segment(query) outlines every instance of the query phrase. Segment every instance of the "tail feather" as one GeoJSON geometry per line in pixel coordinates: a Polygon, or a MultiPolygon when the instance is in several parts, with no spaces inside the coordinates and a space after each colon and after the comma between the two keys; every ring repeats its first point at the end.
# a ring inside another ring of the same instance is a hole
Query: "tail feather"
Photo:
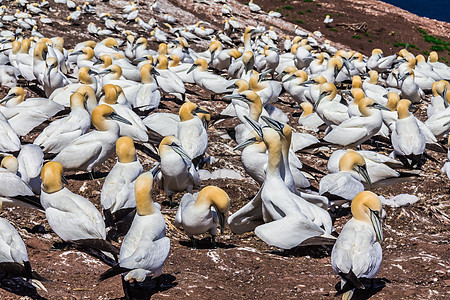
{"type": "Polygon", "coordinates": [[[71,241],[75,244],[86,246],[93,249],[101,251],[109,252],[110,253],[114,256],[118,256],[120,251],[121,250],[109,242],[105,240],[101,239],[80,239],[82,240],[71,241]]]}
{"type": "Polygon", "coordinates": [[[132,270],[125,268],[119,266],[121,265],[117,264],[115,265],[100,275],[98,281],[101,282],[107,279],[115,276],[125,272],[131,271],[132,270]]]}

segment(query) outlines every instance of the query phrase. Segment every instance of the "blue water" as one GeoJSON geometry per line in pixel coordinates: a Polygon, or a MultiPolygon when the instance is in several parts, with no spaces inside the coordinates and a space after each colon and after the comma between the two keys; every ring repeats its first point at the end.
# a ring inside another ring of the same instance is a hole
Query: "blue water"
{"type": "Polygon", "coordinates": [[[429,18],[447,22],[450,22],[450,0],[381,0],[386,2],[423,17],[427,17],[429,18]]]}

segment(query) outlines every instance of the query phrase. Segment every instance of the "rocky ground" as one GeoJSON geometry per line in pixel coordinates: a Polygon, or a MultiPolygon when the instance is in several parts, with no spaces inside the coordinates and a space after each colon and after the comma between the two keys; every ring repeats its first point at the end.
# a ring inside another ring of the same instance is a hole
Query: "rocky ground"
{"type": "MultiPolygon", "coordinates": [[[[137,295],[159,299],[222,299],[226,297],[256,299],[332,299],[338,278],[332,271],[330,261],[330,247],[299,248],[285,253],[266,245],[253,234],[234,235],[228,229],[220,236],[217,249],[211,249],[207,236],[201,237],[200,249],[192,249],[187,237],[172,225],[177,208],[169,208],[164,192],[155,187],[154,199],[161,204],[171,242],[171,253],[165,265],[159,288],[145,291],[135,290],[137,295]]],[[[428,161],[423,167],[420,178],[387,186],[371,187],[373,191],[387,198],[403,193],[415,194],[420,200],[411,206],[396,208],[386,207],[386,218],[383,225],[385,240],[383,247],[383,264],[371,290],[360,298],[387,299],[448,299],[450,295],[450,264],[449,229],[450,183],[440,170],[446,158],[445,153],[426,151],[435,161],[428,161]]],[[[49,292],[36,291],[19,279],[5,279],[0,281],[0,298],[5,299],[31,298],[64,299],[114,299],[123,296],[120,277],[97,283],[97,277],[109,267],[91,254],[72,248],[61,249],[57,245],[61,240],[51,231],[43,213],[25,208],[6,207],[1,214],[18,229],[27,246],[31,263],[36,271],[52,281],[44,284],[49,292]]],[[[232,150],[236,143],[230,139],[223,139],[228,129],[237,124],[234,120],[219,120],[210,125],[208,154],[217,160],[205,168],[211,171],[220,168],[234,169],[245,179],[214,179],[202,181],[202,186],[215,185],[224,189],[230,196],[232,203],[230,211],[234,212],[252,198],[258,189],[257,184],[245,174],[240,159],[240,152],[232,150]]],[[[214,26],[221,26],[220,10],[181,0],[160,1],[161,7],[190,24],[193,18],[208,18],[214,26]]],[[[90,180],[84,175],[68,174],[70,190],[89,199],[98,206],[103,179],[90,180]]],[[[248,9],[234,1],[230,1],[233,7],[242,8],[236,12],[241,22],[265,22],[279,25],[280,32],[291,33],[293,25],[285,20],[270,20],[264,15],[249,19],[248,9]]],[[[62,30],[64,15],[61,11],[57,17],[60,23],[41,31],[50,35],[64,35],[70,44],[90,38],[87,34],[76,29],[62,30]]],[[[209,95],[189,86],[188,98],[210,110],[215,120],[227,103],[223,101],[209,102],[209,95]]],[[[299,153],[301,161],[326,173],[326,160],[335,148],[311,154],[299,153]]],[[[421,21],[430,33],[441,24],[448,38],[449,24],[416,17],[402,11],[412,33],[417,25],[416,19],[421,21]]],[[[299,114],[291,98],[285,95],[277,106],[287,113],[295,130],[303,131],[297,124],[299,114]]],[[[355,2],[339,1],[342,10],[358,21],[362,13],[357,7],[366,7],[368,2],[355,2]]],[[[301,25],[310,30],[321,28],[323,17],[317,13],[317,20],[313,18],[301,25]]],[[[181,103],[169,100],[163,101],[160,111],[177,112],[181,103]]],[[[278,5],[310,5],[311,2],[291,1],[276,3],[263,3],[266,11],[278,5]]],[[[126,1],[111,1],[108,9],[107,4],[99,3],[98,7],[117,12],[126,1]]],[[[147,172],[156,162],[140,151],[139,158],[147,172]]],[[[386,33],[392,29],[387,25],[399,20],[390,14],[377,14],[383,19],[386,33]]],[[[383,36],[373,40],[370,47],[382,47],[388,55],[397,50],[384,48],[383,36]]],[[[30,143],[47,124],[43,124],[22,140],[30,143]]],[[[346,44],[344,37],[336,35],[334,41],[358,50],[358,42],[346,44]]],[[[116,158],[111,158],[97,171],[108,172],[114,164],[116,158]]],[[[350,216],[337,219],[335,226],[338,233],[350,216]]],[[[427,103],[423,103],[416,114],[421,118],[425,117],[427,103]]],[[[314,1],[318,9],[328,3],[336,5],[338,1],[314,1]]],[[[381,143],[376,150],[388,154],[392,149],[381,143]]],[[[370,1],[385,10],[399,10],[376,1],[370,1]]],[[[328,39],[343,31],[329,32],[321,29],[328,39]]],[[[372,18],[374,9],[364,11],[367,19],[372,18]]],[[[363,145],[364,149],[375,149],[375,145],[363,145]]],[[[321,176],[311,182],[317,187],[321,176]]],[[[5,95],[7,89],[1,89],[0,98],[5,95]]],[[[175,197],[176,202],[181,198],[180,194],[175,197]]],[[[337,23],[342,21],[333,15],[337,23]]],[[[156,284],[149,280],[148,286],[156,284]]],[[[87,24],[78,27],[85,29],[87,24]]]]}

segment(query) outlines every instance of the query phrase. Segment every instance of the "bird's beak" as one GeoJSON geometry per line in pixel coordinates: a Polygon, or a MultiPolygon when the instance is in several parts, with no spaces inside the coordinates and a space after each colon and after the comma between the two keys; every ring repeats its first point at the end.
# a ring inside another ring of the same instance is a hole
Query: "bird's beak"
{"type": "Polygon", "coordinates": [[[10,94],[6,96],[1,100],[0,99],[0,104],[8,102],[8,101],[16,96],[15,94],[10,94]]]}
{"type": "Polygon", "coordinates": [[[254,137],[249,139],[248,139],[236,146],[233,150],[235,151],[243,149],[255,143],[256,142],[256,138],[254,137]]]}
{"type": "Polygon", "coordinates": [[[195,64],[193,64],[189,69],[187,72],[187,74],[191,73],[196,67],[197,69],[197,65],[195,64]]]}
{"type": "Polygon", "coordinates": [[[197,107],[194,111],[195,114],[201,113],[205,114],[209,114],[211,113],[199,107],[197,107]]]}
{"type": "Polygon", "coordinates": [[[316,108],[317,108],[319,104],[326,95],[327,97],[327,93],[325,92],[324,92],[320,94],[318,99],[315,103],[314,106],[314,110],[316,110],[316,108]]]}
{"type": "Polygon", "coordinates": [[[98,75],[103,75],[111,73],[113,71],[110,69],[106,69],[98,73],[98,75]]]}
{"type": "Polygon", "coordinates": [[[160,76],[160,73],[154,68],[152,68],[150,72],[151,75],[160,76]]]}
{"type": "Polygon", "coordinates": [[[375,231],[378,242],[381,243],[383,242],[382,223],[380,219],[379,213],[378,211],[374,211],[370,209],[370,217],[374,230],[375,231]]]}
{"type": "Polygon", "coordinates": [[[90,75],[98,75],[98,73],[97,72],[93,70],[89,70],[88,73],[90,75]]]}
{"type": "Polygon", "coordinates": [[[75,56],[79,55],[84,54],[84,52],[80,50],[81,51],[72,52],[74,53],[69,54],[69,56],[75,56]]]}
{"type": "Polygon", "coordinates": [[[113,49],[117,51],[119,51],[119,50],[118,46],[112,46],[113,49]]]}
{"type": "MultiPolygon", "coordinates": [[[[409,106],[409,111],[413,113],[415,113],[418,109],[418,107],[412,104],[409,106]]],[[[446,102],[445,100],[444,103],[446,102]]]]}
{"type": "Polygon", "coordinates": [[[155,167],[153,167],[150,171],[153,177],[154,179],[161,170],[161,166],[160,163],[157,163],[155,167]]]}
{"type": "Polygon", "coordinates": [[[99,60],[96,61],[92,64],[94,65],[98,65],[103,63],[103,61],[99,59],[99,60]]]}
{"type": "Polygon", "coordinates": [[[287,74],[287,72],[283,71],[280,73],[279,74],[275,79],[276,80],[278,80],[287,74]]]}
{"type": "Polygon", "coordinates": [[[61,180],[65,185],[69,185],[68,181],[67,180],[64,175],[61,174],[61,180]]]}
{"type": "Polygon", "coordinates": [[[234,82],[233,84],[227,87],[226,89],[234,89],[238,88],[238,87],[234,82]]]}
{"type": "Polygon", "coordinates": [[[390,109],[384,106],[377,103],[375,103],[371,106],[374,108],[381,110],[390,111],[390,109]]]}
{"type": "Polygon", "coordinates": [[[263,138],[263,132],[261,127],[258,123],[251,119],[246,116],[243,116],[250,125],[256,132],[260,137],[262,140],[263,138]]]}
{"type": "Polygon", "coordinates": [[[225,213],[223,213],[217,208],[216,207],[216,211],[219,221],[220,232],[221,234],[223,233],[225,228],[226,218],[224,214],[225,213]]]}
{"type": "Polygon", "coordinates": [[[311,84],[315,82],[314,80],[308,80],[306,81],[305,81],[301,83],[300,84],[300,85],[304,85],[311,84]]]}
{"type": "Polygon", "coordinates": [[[232,99],[230,100],[236,99],[245,101],[246,99],[246,97],[240,94],[232,94],[230,95],[226,95],[222,98],[225,99],[232,99]]]}
{"type": "Polygon", "coordinates": [[[295,78],[297,77],[295,75],[291,75],[291,76],[284,80],[283,83],[289,82],[290,81],[294,79],[295,78]]]}
{"type": "Polygon", "coordinates": [[[262,120],[270,127],[280,133],[283,134],[283,130],[284,126],[282,123],[275,120],[266,116],[261,116],[262,120]]]}
{"type": "Polygon", "coordinates": [[[48,67],[47,76],[50,76],[50,73],[52,69],[56,67],[57,66],[53,64],[48,67]]]}
{"type": "Polygon", "coordinates": [[[142,57],[134,59],[134,62],[141,62],[147,60],[147,57],[142,57]]]}
{"type": "Polygon", "coordinates": [[[138,43],[134,45],[131,50],[132,51],[136,50],[140,45],[143,45],[140,43],[138,43]]]}
{"type": "Polygon", "coordinates": [[[357,170],[358,172],[364,179],[369,185],[370,186],[372,185],[371,180],[367,170],[366,165],[362,165],[364,166],[357,166],[357,170]]]}
{"type": "Polygon", "coordinates": [[[244,66],[245,73],[249,73],[247,72],[252,69],[250,65],[250,63],[245,63],[244,66]]]}
{"type": "Polygon", "coordinates": [[[268,73],[269,74],[271,72],[270,70],[268,71],[266,71],[260,74],[259,77],[259,81],[264,80],[268,73]]]}
{"type": "Polygon", "coordinates": [[[130,125],[132,125],[132,123],[126,119],[114,112],[113,112],[109,115],[110,119],[120,122],[130,125]]]}
{"type": "Polygon", "coordinates": [[[444,126],[445,127],[449,126],[450,125],[450,121],[449,121],[445,123],[444,126]]]}
{"type": "Polygon", "coordinates": [[[188,154],[187,154],[183,148],[175,143],[173,143],[169,145],[174,151],[182,157],[190,161],[191,161],[191,159],[188,154]]]}
{"type": "Polygon", "coordinates": [[[407,78],[410,74],[408,73],[403,74],[400,78],[399,81],[402,81],[407,78]]]}
{"type": "Polygon", "coordinates": [[[350,70],[348,69],[350,69],[350,65],[349,61],[345,58],[343,58],[343,64],[346,69],[348,73],[349,74],[350,74],[350,70]]]}

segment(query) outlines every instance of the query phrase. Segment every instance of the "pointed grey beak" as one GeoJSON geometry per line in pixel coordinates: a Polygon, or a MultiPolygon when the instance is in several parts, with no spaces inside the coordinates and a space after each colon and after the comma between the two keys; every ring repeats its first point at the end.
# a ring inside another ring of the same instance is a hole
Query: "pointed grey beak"
{"type": "Polygon", "coordinates": [[[75,52],[74,52],[68,55],[71,56],[75,56],[79,55],[84,54],[84,52],[80,50],[75,52]]]}
{"type": "Polygon", "coordinates": [[[238,88],[238,87],[234,82],[233,84],[227,87],[226,89],[234,89],[238,88]]]}
{"type": "Polygon", "coordinates": [[[287,72],[283,71],[280,73],[279,74],[275,79],[276,80],[278,80],[287,74],[287,72]]]}
{"type": "Polygon", "coordinates": [[[400,77],[399,81],[402,81],[407,78],[410,74],[409,72],[404,74],[400,77]]]}
{"type": "Polygon", "coordinates": [[[318,99],[315,103],[314,106],[314,110],[316,110],[319,105],[319,104],[326,95],[327,97],[327,93],[325,92],[324,92],[320,94],[318,99]]]}
{"type": "Polygon", "coordinates": [[[112,46],[113,49],[117,51],[119,51],[119,50],[118,46],[112,46]]]}
{"type": "Polygon", "coordinates": [[[113,71],[110,69],[106,69],[98,73],[98,75],[105,75],[110,73],[113,71]]]}
{"type": "Polygon", "coordinates": [[[220,231],[221,234],[224,232],[226,220],[225,216],[221,211],[220,212],[218,208],[216,208],[216,212],[219,219],[219,223],[220,231]]]}
{"type": "Polygon", "coordinates": [[[296,78],[296,75],[292,75],[283,81],[281,82],[284,83],[288,82],[296,78]]]}
{"type": "Polygon", "coordinates": [[[271,70],[267,71],[266,71],[260,74],[259,77],[259,81],[260,81],[264,80],[268,73],[269,75],[270,71],[271,70]]]}
{"type": "Polygon", "coordinates": [[[261,119],[270,127],[280,133],[283,134],[283,132],[284,124],[266,116],[261,116],[261,119]]]}
{"type": "Polygon", "coordinates": [[[154,179],[161,170],[161,166],[160,163],[157,163],[150,171],[153,177],[154,179]]]}
{"type": "Polygon", "coordinates": [[[69,185],[68,181],[67,180],[64,175],[61,174],[61,180],[65,185],[69,185]]]}
{"type": "Polygon", "coordinates": [[[112,112],[109,116],[110,119],[113,120],[124,123],[130,125],[132,125],[132,123],[126,119],[114,112],[112,112]]]}
{"type": "Polygon", "coordinates": [[[50,76],[51,70],[57,66],[53,64],[49,66],[47,72],[47,76],[50,76]]]}
{"type": "Polygon", "coordinates": [[[196,115],[198,113],[209,114],[211,113],[199,107],[198,107],[193,111],[196,115]]]}
{"type": "Polygon", "coordinates": [[[244,95],[238,94],[232,94],[230,95],[226,95],[222,98],[225,99],[231,99],[231,100],[235,99],[242,100],[246,100],[246,97],[242,96],[244,95]]]}
{"type": "Polygon", "coordinates": [[[299,84],[300,85],[304,85],[311,84],[315,82],[314,80],[309,80],[305,81],[299,84]]]}
{"type": "Polygon", "coordinates": [[[374,230],[375,231],[378,242],[381,243],[383,242],[382,223],[380,219],[380,216],[378,211],[374,211],[370,209],[370,217],[374,230]]]}
{"type": "Polygon", "coordinates": [[[358,172],[364,179],[369,185],[370,186],[372,185],[371,180],[367,170],[366,165],[362,165],[364,166],[357,166],[357,170],[358,172]]]}
{"type": "Polygon", "coordinates": [[[99,59],[99,60],[96,61],[92,64],[94,65],[98,65],[103,63],[103,61],[99,59]]]}
{"type": "Polygon", "coordinates": [[[349,61],[345,58],[343,58],[343,64],[346,69],[348,73],[349,74],[350,74],[350,70],[348,69],[350,69],[350,65],[349,61]]]}
{"type": "Polygon", "coordinates": [[[248,139],[241,143],[235,147],[234,148],[233,150],[235,151],[243,149],[253,144],[257,141],[255,137],[248,139]]]}
{"type": "Polygon", "coordinates": [[[88,73],[90,75],[98,75],[98,73],[97,72],[93,70],[89,70],[88,73]]]}
{"type": "Polygon", "coordinates": [[[262,140],[263,138],[263,132],[261,127],[258,123],[251,119],[246,116],[243,116],[250,125],[256,132],[260,137],[262,140]]]}
{"type": "Polygon", "coordinates": [[[390,111],[390,109],[384,106],[377,103],[375,103],[371,106],[374,108],[381,110],[390,111]]]}
{"type": "Polygon", "coordinates": [[[191,73],[196,67],[197,69],[197,65],[195,64],[193,64],[189,69],[187,72],[187,74],[191,73]]]}
{"type": "Polygon", "coordinates": [[[14,93],[12,94],[10,94],[6,96],[1,100],[0,99],[0,104],[8,102],[8,101],[16,96],[14,93]]]}
{"type": "Polygon", "coordinates": [[[139,57],[141,58],[137,58],[132,61],[136,62],[141,62],[147,60],[147,57],[139,57]]]}
{"type": "Polygon", "coordinates": [[[152,68],[150,72],[151,75],[160,76],[160,73],[154,68],[152,68]]]}
{"type": "Polygon", "coordinates": [[[173,143],[169,145],[174,151],[182,157],[190,161],[192,161],[188,154],[187,154],[183,148],[175,143],[173,143]]]}
{"type": "Polygon", "coordinates": [[[132,52],[136,50],[141,44],[142,46],[142,43],[138,43],[134,45],[131,50],[132,52]]]}

